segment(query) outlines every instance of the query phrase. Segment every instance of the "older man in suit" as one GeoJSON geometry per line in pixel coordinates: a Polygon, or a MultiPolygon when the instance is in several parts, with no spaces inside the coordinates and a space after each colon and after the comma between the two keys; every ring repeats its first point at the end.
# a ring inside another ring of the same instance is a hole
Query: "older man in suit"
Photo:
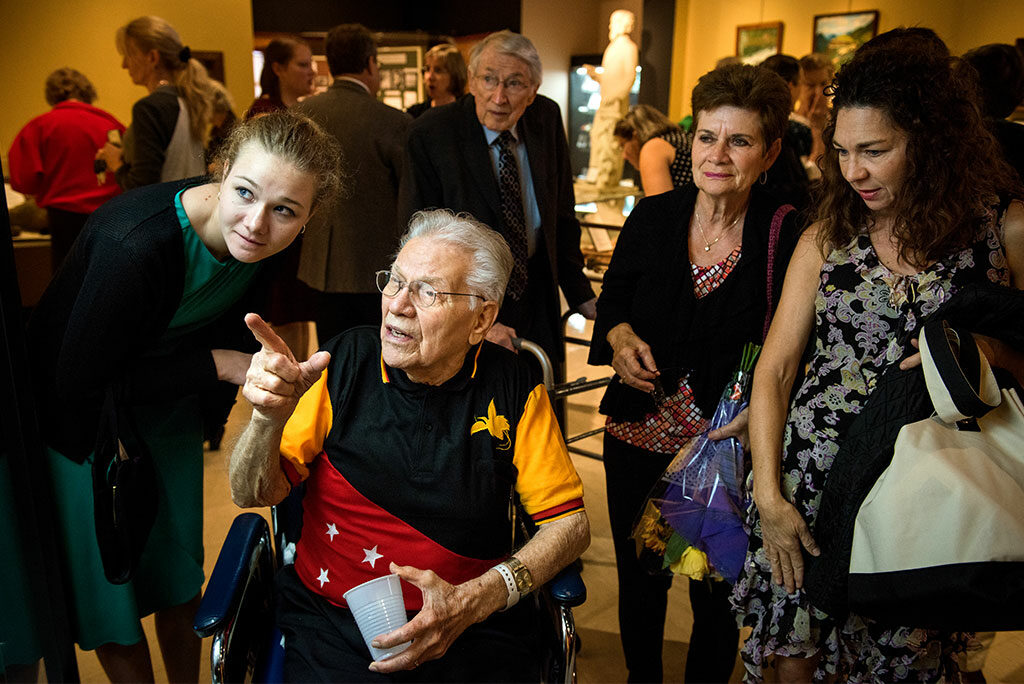
{"type": "Polygon", "coordinates": [[[296,105],[296,110],[318,122],[341,143],[347,167],[352,170],[348,193],[336,206],[322,209],[311,221],[304,235],[298,274],[300,279],[319,292],[316,315],[318,337],[321,344],[350,327],[365,324],[379,325],[380,319],[379,295],[375,285],[375,272],[387,264],[397,247],[402,231],[395,221],[404,147],[411,117],[376,100],[376,93],[380,84],[376,40],[366,28],[356,23],[336,26],[327,36],[326,49],[328,64],[335,81],[328,90],[296,105]]]}
{"type": "Polygon", "coordinates": [[[594,312],[594,293],[584,272],[566,137],[557,103],[536,94],[541,81],[541,63],[535,47],[526,37],[507,30],[490,35],[473,48],[470,60],[470,93],[449,105],[434,108],[415,121],[410,130],[400,196],[401,224],[416,210],[434,207],[469,213],[502,234],[514,254],[515,265],[498,320],[487,336],[491,341],[511,347],[510,337],[517,334],[537,341],[556,361],[564,357],[558,324],[560,312],[559,286],[570,306],[592,319],[594,312]]]}

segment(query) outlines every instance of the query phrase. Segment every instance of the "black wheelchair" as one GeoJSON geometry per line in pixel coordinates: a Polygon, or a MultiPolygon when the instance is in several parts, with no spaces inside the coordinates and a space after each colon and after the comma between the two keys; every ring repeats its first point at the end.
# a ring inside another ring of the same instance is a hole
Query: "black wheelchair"
{"type": "MultiPolygon", "coordinates": [[[[291,561],[295,528],[291,521],[301,520],[301,495],[294,494],[272,510],[275,534],[262,516],[255,513],[243,513],[235,518],[223,545],[194,621],[194,630],[201,637],[213,637],[211,652],[211,669],[213,682],[278,682],[283,681],[284,640],[274,623],[273,580],[276,569],[291,561]]],[[[531,597],[538,603],[544,623],[538,626],[546,651],[543,664],[544,682],[576,683],[575,661],[577,640],[572,608],[585,602],[586,590],[576,565],[571,565],[531,597]]]]}

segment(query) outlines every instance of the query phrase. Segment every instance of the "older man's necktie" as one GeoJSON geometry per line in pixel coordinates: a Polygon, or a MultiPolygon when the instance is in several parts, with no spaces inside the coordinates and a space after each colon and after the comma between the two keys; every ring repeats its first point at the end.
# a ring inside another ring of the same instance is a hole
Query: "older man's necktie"
{"type": "Polygon", "coordinates": [[[498,147],[498,178],[501,197],[501,210],[507,229],[504,236],[508,243],[514,258],[514,265],[506,294],[516,300],[520,299],[526,288],[528,249],[525,218],[519,170],[516,157],[514,153],[515,140],[509,130],[501,133],[494,142],[498,147]]]}

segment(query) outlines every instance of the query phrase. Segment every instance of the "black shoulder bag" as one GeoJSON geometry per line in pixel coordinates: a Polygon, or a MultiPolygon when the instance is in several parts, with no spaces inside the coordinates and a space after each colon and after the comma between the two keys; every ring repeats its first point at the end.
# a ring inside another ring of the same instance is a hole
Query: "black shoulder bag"
{"type": "Polygon", "coordinates": [[[133,420],[126,410],[120,416],[112,386],[107,386],[93,459],[92,471],[96,536],[106,579],[114,584],[124,584],[131,580],[134,575],[157,513],[158,493],[155,468],[149,450],[135,428],[133,420]]]}

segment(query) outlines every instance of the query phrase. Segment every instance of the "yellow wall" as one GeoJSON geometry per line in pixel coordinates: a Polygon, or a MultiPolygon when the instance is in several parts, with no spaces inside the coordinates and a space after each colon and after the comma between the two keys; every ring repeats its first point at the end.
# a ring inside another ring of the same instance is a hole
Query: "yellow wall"
{"type": "Polygon", "coordinates": [[[688,0],[676,0],[676,42],[673,58],[670,117],[677,120],[689,112],[690,93],[698,78],[714,67],[716,61],[723,56],[735,54],[735,31],[737,25],[781,20],[784,24],[783,37],[783,52],[798,57],[810,52],[813,15],[877,9],[880,13],[879,32],[902,26],[920,25],[934,29],[947,43],[955,55],[982,44],[996,42],[1012,43],[1024,35],[1024,2],[1008,0],[866,0],[733,0],[729,2],[692,2],[688,0]],[[681,27],[681,15],[687,18],[681,27]]]}
{"type": "Polygon", "coordinates": [[[114,37],[118,27],[143,14],[153,14],[163,17],[175,27],[185,43],[195,50],[223,51],[225,63],[225,81],[235,100],[236,110],[243,113],[253,98],[252,71],[253,23],[250,0],[149,0],[144,3],[128,0],[73,0],[2,0],[0,4],[0,23],[6,36],[0,43],[0,62],[3,66],[3,105],[0,109],[0,147],[6,172],[6,155],[15,135],[28,120],[49,110],[43,95],[45,77],[55,69],[69,65],[84,73],[94,84],[99,96],[94,104],[111,112],[126,124],[130,122],[132,104],[147,93],[145,89],[132,84],[121,64],[114,37]]]}
{"type": "Polygon", "coordinates": [[[543,80],[539,92],[557,102],[562,112],[564,122],[567,116],[568,84],[568,73],[571,56],[577,54],[600,53],[605,43],[598,41],[598,28],[600,24],[597,4],[589,0],[565,0],[561,2],[551,2],[547,0],[522,0],[521,32],[535,44],[544,69],[543,80]]]}

